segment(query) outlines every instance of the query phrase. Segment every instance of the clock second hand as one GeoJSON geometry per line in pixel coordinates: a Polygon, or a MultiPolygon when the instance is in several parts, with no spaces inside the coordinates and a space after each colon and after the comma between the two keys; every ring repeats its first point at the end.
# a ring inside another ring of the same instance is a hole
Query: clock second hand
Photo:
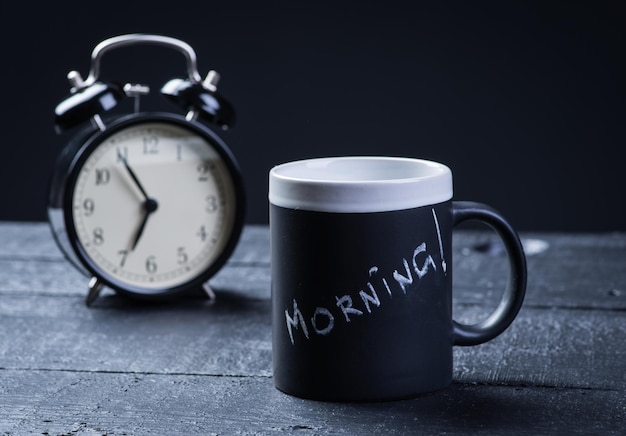
{"type": "Polygon", "coordinates": [[[118,157],[121,161],[132,179],[142,194],[144,198],[143,206],[145,211],[145,214],[131,246],[131,251],[133,251],[143,233],[146,224],[150,215],[157,210],[158,204],[156,200],[148,196],[147,192],[132,169],[129,165],[125,157],[118,151],[118,157]]]}

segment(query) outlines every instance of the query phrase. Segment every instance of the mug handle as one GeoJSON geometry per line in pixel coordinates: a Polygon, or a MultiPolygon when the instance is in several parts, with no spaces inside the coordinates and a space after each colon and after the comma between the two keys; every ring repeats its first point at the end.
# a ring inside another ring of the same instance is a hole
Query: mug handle
{"type": "Polygon", "coordinates": [[[493,228],[501,239],[507,252],[510,270],[508,282],[501,301],[496,310],[487,318],[483,321],[473,325],[462,324],[453,320],[453,335],[454,345],[468,346],[481,344],[494,338],[507,329],[517,315],[522,305],[525,296],[527,279],[527,268],[525,255],[518,235],[509,223],[495,210],[489,206],[481,203],[460,201],[454,201],[452,206],[453,220],[453,226],[468,220],[476,220],[487,224],[493,228]]]}

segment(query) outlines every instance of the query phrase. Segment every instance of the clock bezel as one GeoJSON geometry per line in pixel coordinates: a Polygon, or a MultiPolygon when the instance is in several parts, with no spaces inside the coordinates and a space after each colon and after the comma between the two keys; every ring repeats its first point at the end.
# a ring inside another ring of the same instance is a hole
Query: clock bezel
{"type": "Polygon", "coordinates": [[[78,139],[79,144],[67,145],[74,150],[65,173],[65,180],[63,184],[62,203],[63,219],[71,250],[87,274],[96,277],[106,286],[118,292],[135,297],[154,299],[187,293],[197,290],[223,267],[232,254],[239,240],[243,228],[245,213],[245,194],[242,175],[239,166],[230,149],[218,135],[205,125],[177,114],[161,112],[142,112],[116,117],[107,121],[105,130],[90,129],[91,131],[78,139]],[[127,128],[141,124],[154,123],[168,123],[181,127],[203,138],[218,154],[223,161],[233,184],[235,200],[232,228],[223,249],[212,263],[198,275],[175,286],[148,288],[132,285],[110,275],[99,267],[85,250],[77,235],[72,212],[72,200],[78,176],[85,162],[94,151],[111,136],[127,128]]]}

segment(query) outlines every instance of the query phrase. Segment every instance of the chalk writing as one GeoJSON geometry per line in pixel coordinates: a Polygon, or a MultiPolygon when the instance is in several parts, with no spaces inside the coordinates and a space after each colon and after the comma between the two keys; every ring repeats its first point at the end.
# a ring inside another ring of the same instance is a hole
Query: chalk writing
{"type": "Polygon", "coordinates": [[[351,322],[350,315],[361,315],[364,313],[359,310],[352,307],[353,304],[352,299],[349,295],[345,295],[340,298],[336,296],[337,303],[337,307],[339,307],[344,315],[347,322],[351,322]]]}
{"type": "Polygon", "coordinates": [[[371,294],[369,294],[363,290],[359,291],[359,294],[363,302],[368,313],[372,313],[370,303],[375,305],[375,306],[379,307],[381,303],[375,290],[372,284],[368,281],[367,286],[370,290],[371,294]]]}
{"type": "Polygon", "coordinates": [[[406,290],[407,286],[413,285],[413,278],[411,274],[407,260],[403,258],[403,264],[406,272],[406,276],[401,275],[397,270],[393,270],[393,277],[400,286],[403,292],[406,294],[406,290]]]}
{"type": "MultiPolygon", "coordinates": [[[[295,344],[294,332],[300,330],[306,339],[310,339],[309,324],[313,332],[317,335],[325,336],[331,333],[336,324],[336,315],[348,324],[354,319],[366,315],[370,315],[383,305],[379,293],[381,284],[389,298],[393,297],[392,287],[385,277],[377,277],[379,270],[378,266],[372,266],[368,272],[369,279],[364,288],[351,295],[347,294],[335,297],[335,316],[329,307],[317,306],[308,322],[298,306],[296,299],[293,299],[293,306],[291,314],[287,308],[285,312],[286,323],[291,343],[295,344]],[[355,301],[359,302],[364,311],[356,306],[355,301]],[[351,297],[355,296],[356,300],[351,297]]],[[[413,286],[418,284],[431,270],[436,272],[437,266],[432,256],[428,252],[426,242],[422,242],[414,250],[410,257],[401,259],[402,268],[393,271],[391,284],[395,283],[396,294],[400,290],[404,296],[413,286]]],[[[433,217],[438,237],[441,260],[441,266],[444,273],[447,271],[439,225],[435,211],[432,209],[433,217]]]]}
{"type": "Polygon", "coordinates": [[[293,312],[294,314],[293,318],[289,316],[288,310],[285,310],[285,313],[287,324],[288,329],[292,344],[294,343],[292,328],[297,329],[299,324],[301,326],[304,334],[307,339],[309,338],[308,328],[307,327],[303,316],[298,307],[295,298],[293,301],[293,312]]]}
{"type": "Polygon", "coordinates": [[[312,325],[316,333],[320,335],[325,335],[329,333],[333,329],[334,325],[334,317],[331,312],[327,309],[322,307],[317,307],[313,316],[311,320],[312,325]],[[318,316],[323,316],[327,317],[327,323],[326,327],[322,328],[318,327],[318,316]]]}
{"type": "Polygon", "coordinates": [[[437,232],[438,239],[442,264],[442,268],[445,273],[446,271],[446,264],[443,251],[443,246],[439,224],[435,210],[433,207],[432,212],[437,232]]]}
{"type": "MultiPolygon", "coordinates": [[[[386,289],[389,296],[390,297],[392,297],[392,293],[387,281],[385,278],[382,278],[382,282],[386,289]]],[[[369,276],[371,277],[378,272],[378,267],[375,266],[369,269],[369,276]]],[[[373,288],[371,282],[368,282],[367,285],[369,287],[373,290],[373,288]]]]}
{"type": "Polygon", "coordinates": [[[420,279],[425,276],[431,264],[436,271],[436,265],[431,255],[428,255],[424,261],[423,265],[421,269],[418,267],[416,259],[417,259],[417,255],[421,253],[426,251],[426,245],[427,244],[423,243],[415,249],[413,257],[413,266],[417,275],[420,279]]]}

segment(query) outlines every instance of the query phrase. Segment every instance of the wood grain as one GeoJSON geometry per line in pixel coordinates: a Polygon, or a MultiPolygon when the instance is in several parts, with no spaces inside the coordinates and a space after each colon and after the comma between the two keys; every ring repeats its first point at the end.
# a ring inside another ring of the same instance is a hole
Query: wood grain
{"type": "MultiPolygon", "coordinates": [[[[210,281],[218,297],[215,301],[194,297],[159,303],[137,302],[106,291],[91,309],[84,306],[87,280],[65,260],[44,223],[0,223],[0,433],[8,435],[33,434],[265,434],[284,433],[311,434],[392,434],[475,433],[481,430],[491,434],[624,434],[626,418],[626,234],[523,234],[523,240],[548,249],[528,253],[529,282],[526,302],[515,322],[503,335],[484,345],[454,349],[454,384],[440,392],[410,400],[385,403],[349,404],[306,401],[286,395],[273,388],[270,319],[269,233],[266,226],[248,226],[228,265],[210,281]]],[[[498,303],[507,270],[505,258],[492,233],[479,231],[459,231],[454,238],[454,318],[472,323],[484,317],[498,303]]]]}

